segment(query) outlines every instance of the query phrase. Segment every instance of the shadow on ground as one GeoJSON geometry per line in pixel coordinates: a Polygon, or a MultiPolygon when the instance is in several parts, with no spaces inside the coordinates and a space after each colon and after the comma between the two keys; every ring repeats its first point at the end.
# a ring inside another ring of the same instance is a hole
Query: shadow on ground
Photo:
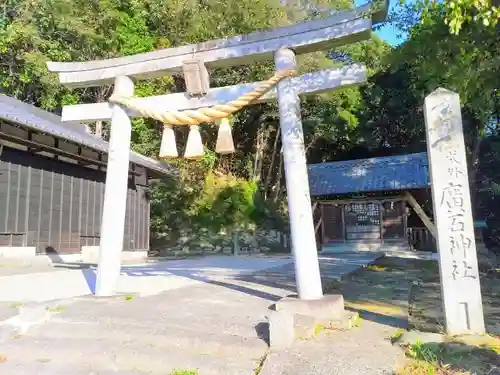
{"type": "MultiPolygon", "coordinates": [[[[220,256],[207,263],[202,258],[196,259],[185,259],[122,267],[122,274],[132,277],[175,276],[187,278],[196,281],[219,286],[275,302],[282,297],[282,293],[272,294],[272,288],[296,293],[294,265],[289,257],[227,257],[220,256]]],[[[374,254],[345,254],[337,256],[320,257],[320,268],[323,286],[345,275],[374,260],[378,256],[374,254]]],[[[96,272],[96,265],[77,263],[61,263],[54,266],[75,269],[81,269],[91,291],[95,292],[96,272]]]]}
{"type": "Polygon", "coordinates": [[[325,292],[332,294],[343,294],[346,308],[350,310],[359,312],[362,318],[393,327],[406,329],[408,325],[408,314],[409,298],[412,282],[419,279],[423,266],[428,264],[414,259],[381,257],[372,264],[362,268],[341,280],[331,282],[325,286],[325,292]]]}

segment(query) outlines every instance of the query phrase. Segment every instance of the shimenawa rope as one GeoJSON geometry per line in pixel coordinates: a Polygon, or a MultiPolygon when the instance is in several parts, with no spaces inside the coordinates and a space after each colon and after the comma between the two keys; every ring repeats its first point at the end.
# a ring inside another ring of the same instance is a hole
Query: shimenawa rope
{"type": "Polygon", "coordinates": [[[232,101],[226,104],[209,107],[200,108],[196,110],[174,111],[165,111],[157,110],[140,105],[133,97],[124,97],[113,95],[107,100],[111,103],[118,104],[135,111],[139,113],[143,116],[155,119],[169,125],[197,125],[204,122],[212,122],[217,119],[227,118],[232,114],[252,103],[255,100],[259,98],[279,83],[282,79],[293,76],[297,74],[296,70],[289,69],[277,72],[260,86],[251,92],[243,95],[232,101]]]}

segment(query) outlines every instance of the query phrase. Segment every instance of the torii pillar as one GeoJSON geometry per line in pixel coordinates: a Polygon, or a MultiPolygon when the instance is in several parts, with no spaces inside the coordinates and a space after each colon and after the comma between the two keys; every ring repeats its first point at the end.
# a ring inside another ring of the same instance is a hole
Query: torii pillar
{"type": "MultiPolygon", "coordinates": [[[[279,106],[281,132],[283,148],[283,155],[291,233],[292,252],[294,258],[296,283],[299,299],[304,300],[321,299],[323,295],[320,273],[319,264],[311,203],[301,115],[300,100],[295,87],[289,78],[283,80],[278,84],[277,91],[279,106]]],[[[297,69],[295,54],[291,49],[281,49],[276,52],[275,57],[276,70],[297,69]]]]}

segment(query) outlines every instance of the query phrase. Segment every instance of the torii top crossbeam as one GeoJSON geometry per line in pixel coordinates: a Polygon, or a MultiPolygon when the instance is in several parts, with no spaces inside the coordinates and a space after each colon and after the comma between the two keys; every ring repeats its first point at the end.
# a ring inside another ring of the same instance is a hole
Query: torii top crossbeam
{"type": "Polygon", "coordinates": [[[293,49],[297,54],[312,52],[367,39],[372,29],[372,24],[385,21],[389,0],[384,0],[367,4],[350,11],[342,11],[324,19],[308,21],[289,26],[258,32],[183,46],[123,57],[85,62],[49,62],[48,67],[51,72],[59,73],[60,82],[71,87],[86,87],[99,86],[113,82],[117,76],[128,76],[137,79],[145,79],[164,75],[168,73],[179,71],[186,60],[200,59],[209,67],[217,67],[230,66],[262,60],[272,59],[274,52],[282,48],[293,49]]]}

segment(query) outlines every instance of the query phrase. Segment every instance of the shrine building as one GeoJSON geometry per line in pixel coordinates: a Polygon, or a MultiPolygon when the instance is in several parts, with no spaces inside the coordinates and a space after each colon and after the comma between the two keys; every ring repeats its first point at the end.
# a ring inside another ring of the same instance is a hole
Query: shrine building
{"type": "Polygon", "coordinates": [[[402,250],[414,249],[435,251],[435,241],[432,235],[432,208],[430,191],[429,164],[426,152],[403,155],[315,164],[308,165],[311,196],[313,203],[313,211],[317,238],[323,252],[337,252],[353,250],[402,250]],[[426,212],[431,214],[429,219],[426,212]]]}
{"type": "MultiPolygon", "coordinates": [[[[64,256],[69,254],[91,258],[86,260],[96,260],[100,238],[108,148],[108,142],[92,134],[88,126],[81,123],[63,123],[59,116],[7,96],[0,95],[0,256],[30,256],[48,254],[64,256]]],[[[131,152],[130,157],[124,241],[124,253],[145,253],[149,248],[150,228],[150,207],[149,190],[150,180],[171,174],[173,169],[159,161],[131,152]]]]}

